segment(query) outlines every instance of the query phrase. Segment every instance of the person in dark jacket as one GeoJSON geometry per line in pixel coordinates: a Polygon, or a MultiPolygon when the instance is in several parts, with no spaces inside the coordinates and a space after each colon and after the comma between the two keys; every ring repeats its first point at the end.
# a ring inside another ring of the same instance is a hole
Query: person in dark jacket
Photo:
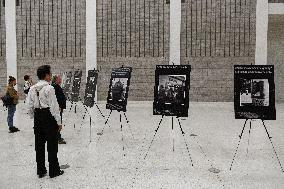
{"type": "MultiPolygon", "coordinates": [[[[65,97],[63,89],[61,87],[62,80],[60,76],[58,75],[54,75],[52,81],[52,86],[54,87],[56,96],[60,109],[61,123],[62,123],[63,110],[66,109],[66,97],[65,97]]],[[[66,142],[62,137],[60,132],[58,132],[58,143],[61,144],[66,144],[66,142]]]]}
{"type": "Polygon", "coordinates": [[[11,104],[7,106],[8,110],[7,122],[9,127],[9,131],[12,133],[20,131],[18,128],[13,125],[13,121],[14,115],[16,111],[16,105],[18,104],[19,96],[18,92],[14,89],[14,87],[16,84],[16,79],[14,77],[10,76],[9,75],[8,85],[6,90],[6,94],[7,94],[12,98],[12,102],[11,104]]]}

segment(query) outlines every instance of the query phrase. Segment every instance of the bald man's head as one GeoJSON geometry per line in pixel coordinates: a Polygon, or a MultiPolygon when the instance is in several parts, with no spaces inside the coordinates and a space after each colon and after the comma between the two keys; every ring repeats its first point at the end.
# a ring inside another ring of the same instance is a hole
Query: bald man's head
{"type": "Polygon", "coordinates": [[[56,84],[61,85],[62,80],[60,75],[54,75],[52,81],[52,82],[56,84]]]}

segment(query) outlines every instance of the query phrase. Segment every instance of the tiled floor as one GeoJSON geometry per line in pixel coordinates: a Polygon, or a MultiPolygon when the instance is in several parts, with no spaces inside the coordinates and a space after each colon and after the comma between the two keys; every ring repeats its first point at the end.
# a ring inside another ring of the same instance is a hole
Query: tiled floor
{"type": "MultiPolygon", "coordinates": [[[[174,118],[174,126],[172,131],[171,117],[165,117],[158,131],[152,146],[145,160],[145,156],[161,117],[152,115],[152,103],[129,103],[127,115],[130,122],[129,125],[125,124],[121,133],[118,112],[113,112],[108,125],[105,129],[103,135],[99,135],[104,125],[104,120],[100,115],[94,116],[97,112],[94,108],[90,113],[94,115],[90,142],[89,118],[82,122],[83,106],[79,104],[77,108],[77,114],[72,111],[67,110],[64,119],[65,125],[62,135],[67,140],[67,145],[60,145],[58,154],[61,166],[67,164],[71,167],[65,170],[65,175],[52,179],[47,176],[39,180],[36,175],[33,127],[32,121],[26,115],[23,102],[18,106],[15,125],[22,131],[14,134],[8,133],[8,128],[6,124],[6,111],[0,106],[0,120],[1,124],[0,131],[0,188],[68,188],[94,188],[98,189],[117,188],[125,189],[130,188],[163,188],[184,189],[191,188],[195,189],[204,188],[236,188],[245,189],[249,188],[264,189],[284,188],[284,174],[281,170],[263,126],[258,120],[252,121],[252,128],[249,142],[247,126],[231,171],[229,170],[231,162],[235,152],[244,120],[234,120],[233,103],[191,103],[189,113],[190,117],[186,119],[181,119],[181,124],[185,133],[185,138],[182,137],[177,120],[174,118]],[[219,169],[220,173],[213,173],[208,170],[212,168],[219,169]],[[189,152],[194,165],[192,168],[189,152]],[[188,145],[189,154],[187,150],[184,139],[188,145]],[[124,141],[122,143],[122,132],[124,141]]],[[[277,121],[270,121],[266,122],[280,160],[284,167],[284,104],[279,104],[277,108],[277,121]]],[[[106,116],[109,112],[103,103],[99,105],[106,116]]]]}

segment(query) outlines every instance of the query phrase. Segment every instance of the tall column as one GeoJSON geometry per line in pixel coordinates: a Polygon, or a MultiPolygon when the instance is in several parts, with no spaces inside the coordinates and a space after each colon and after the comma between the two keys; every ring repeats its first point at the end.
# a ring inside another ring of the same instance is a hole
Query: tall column
{"type": "Polygon", "coordinates": [[[96,0],[86,0],[86,71],[90,70],[91,69],[97,68],[97,53],[96,34],[96,0]]]}
{"type": "Polygon", "coordinates": [[[7,77],[12,76],[16,78],[17,80],[17,51],[16,32],[16,7],[15,0],[6,0],[5,3],[5,15],[6,35],[6,53],[7,73],[7,77]]]}
{"type": "MultiPolygon", "coordinates": [[[[86,78],[88,74],[88,70],[97,69],[97,52],[96,25],[96,0],[86,0],[86,78]]],[[[97,102],[97,93],[95,99],[97,102]]]]}
{"type": "Polygon", "coordinates": [[[258,65],[266,65],[267,63],[267,45],[268,25],[268,11],[269,5],[268,0],[257,0],[256,15],[256,41],[255,60],[255,64],[258,65]]]}
{"type": "Polygon", "coordinates": [[[173,64],[179,65],[180,63],[180,41],[181,23],[181,0],[171,0],[170,3],[170,57],[169,61],[170,60],[169,64],[175,63],[173,64]]]}

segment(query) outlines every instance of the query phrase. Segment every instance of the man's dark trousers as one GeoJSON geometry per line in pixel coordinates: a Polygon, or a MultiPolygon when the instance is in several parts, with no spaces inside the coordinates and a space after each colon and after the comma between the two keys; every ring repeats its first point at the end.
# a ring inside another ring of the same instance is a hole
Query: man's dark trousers
{"type": "Polygon", "coordinates": [[[49,163],[49,175],[51,176],[55,175],[59,173],[60,169],[57,156],[58,148],[58,138],[57,140],[58,127],[57,123],[53,116],[51,114],[49,108],[44,108],[46,109],[35,109],[34,123],[35,145],[36,156],[37,166],[37,174],[40,175],[46,173],[45,160],[45,142],[47,142],[48,159],[49,163]]]}
{"type": "MultiPolygon", "coordinates": [[[[63,122],[63,109],[61,109],[60,111],[61,121],[61,125],[63,122]]],[[[60,131],[58,131],[57,137],[58,135],[58,140],[61,140],[62,138],[60,131]]]]}

